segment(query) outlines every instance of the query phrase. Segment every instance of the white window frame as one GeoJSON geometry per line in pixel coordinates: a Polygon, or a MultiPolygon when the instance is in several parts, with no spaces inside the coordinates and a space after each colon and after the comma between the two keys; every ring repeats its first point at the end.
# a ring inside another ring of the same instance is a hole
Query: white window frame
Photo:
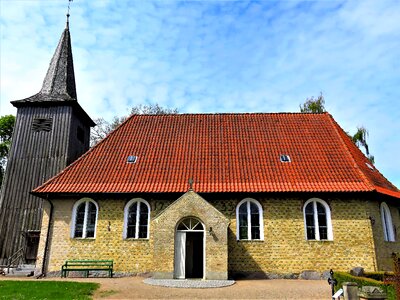
{"type": "Polygon", "coordinates": [[[333,241],[333,233],[331,217],[331,212],[329,206],[324,200],[317,198],[312,198],[308,200],[307,200],[303,206],[304,229],[305,231],[305,239],[309,241],[333,241]],[[317,203],[319,203],[325,208],[325,212],[327,220],[327,239],[323,239],[323,240],[320,239],[319,224],[318,220],[317,203]],[[307,235],[307,231],[306,212],[305,210],[307,205],[312,202],[313,204],[313,212],[315,231],[315,239],[308,239],[307,235]]]}
{"type": "Polygon", "coordinates": [[[257,200],[250,198],[246,198],[242,200],[241,200],[236,207],[236,236],[237,240],[246,241],[263,241],[264,239],[264,229],[263,214],[263,210],[261,205],[257,200]],[[255,203],[258,208],[259,213],[260,235],[260,239],[252,239],[251,234],[251,220],[250,203],[255,203]],[[240,239],[239,225],[239,209],[241,205],[246,202],[247,202],[247,215],[248,239],[240,239]]]}
{"type": "Polygon", "coordinates": [[[145,200],[141,198],[136,198],[131,200],[125,205],[124,212],[124,218],[123,235],[123,239],[149,239],[150,229],[150,211],[151,211],[149,203],[145,200]],[[138,203],[137,209],[136,220],[136,226],[135,237],[127,237],[128,220],[129,210],[130,206],[134,204],[134,203],[138,203]],[[146,205],[148,209],[147,224],[147,233],[145,238],[139,238],[139,226],[140,211],[140,207],[139,203],[142,203],[146,205]]]}
{"type": "Polygon", "coordinates": [[[82,198],[74,204],[72,212],[71,232],[70,237],[76,239],[94,239],[96,238],[97,226],[98,215],[99,209],[98,205],[93,199],[87,198],[82,198]],[[95,205],[96,209],[96,218],[95,223],[94,236],[92,237],[86,237],[87,231],[87,214],[88,210],[89,202],[93,203],[95,205]],[[82,237],[75,237],[76,218],[78,206],[83,203],[84,201],[85,203],[85,213],[83,226],[82,233],[82,237]]]}
{"type": "Polygon", "coordinates": [[[384,236],[384,240],[390,242],[395,242],[395,237],[393,223],[389,206],[384,202],[382,202],[380,206],[380,210],[382,222],[384,236]]]}

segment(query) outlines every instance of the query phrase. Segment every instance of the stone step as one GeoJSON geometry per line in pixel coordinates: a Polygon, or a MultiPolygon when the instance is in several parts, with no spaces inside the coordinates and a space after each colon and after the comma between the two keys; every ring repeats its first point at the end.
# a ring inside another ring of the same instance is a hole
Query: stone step
{"type": "Polygon", "coordinates": [[[23,277],[32,276],[35,268],[35,265],[21,265],[17,267],[8,268],[10,269],[4,268],[3,269],[3,275],[7,276],[8,277],[23,277]]]}

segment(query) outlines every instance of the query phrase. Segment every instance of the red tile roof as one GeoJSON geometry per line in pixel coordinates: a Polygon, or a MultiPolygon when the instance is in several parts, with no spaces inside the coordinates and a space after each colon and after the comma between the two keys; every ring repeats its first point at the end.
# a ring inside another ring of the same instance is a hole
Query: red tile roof
{"type": "Polygon", "coordinates": [[[375,169],[371,170],[365,163],[371,163],[353,143],[329,114],[277,113],[250,113],[248,114],[187,114],[165,115],[133,115],[106,138],[59,174],[34,191],[39,194],[48,193],[122,193],[145,192],[185,192],[189,189],[188,181],[190,177],[194,180],[193,189],[198,192],[369,192],[375,191],[400,198],[400,191],[375,169]],[[292,162],[281,162],[279,157],[284,154],[289,155],[292,162]],[[136,163],[126,163],[129,155],[138,156],[136,163]]]}

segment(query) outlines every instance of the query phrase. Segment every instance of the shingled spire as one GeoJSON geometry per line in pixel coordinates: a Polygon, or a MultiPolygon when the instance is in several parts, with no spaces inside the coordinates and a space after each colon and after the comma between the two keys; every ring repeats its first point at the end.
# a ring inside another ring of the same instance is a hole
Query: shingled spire
{"type": "Polygon", "coordinates": [[[32,96],[22,100],[12,101],[12,104],[17,105],[20,103],[33,102],[62,101],[76,101],[77,99],[72,52],[68,18],[67,20],[66,27],[63,32],[59,41],[58,45],[52,58],[41,88],[40,92],[32,96]]]}
{"type": "Polygon", "coordinates": [[[77,100],[76,92],[74,71],[71,45],[71,41],[69,29],[67,21],[67,26],[63,32],[50,64],[42,86],[41,93],[55,97],[60,97],[66,100],[77,100]]]}

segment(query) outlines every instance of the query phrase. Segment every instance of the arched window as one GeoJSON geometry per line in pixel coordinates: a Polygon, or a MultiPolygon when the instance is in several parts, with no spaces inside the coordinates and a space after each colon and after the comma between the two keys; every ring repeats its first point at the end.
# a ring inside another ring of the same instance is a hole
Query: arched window
{"type": "Polygon", "coordinates": [[[71,238],[95,238],[97,220],[98,206],[96,202],[88,198],[84,198],[75,203],[73,210],[72,219],[71,238]]]}
{"type": "Polygon", "coordinates": [[[304,205],[303,209],[305,229],[306,239],[309,240],[333,240],[333,236],[330,209],[326,202],[320,199],[312,198],[307,201],[304,205]]]}
{"type": "Polygon", "coordinates": [[[385,241],[391,241],[391,242],[395,241],[395,236],[394,231],[393,224],[389,207],[388,206],[385,202],[382,202],[380,208],[382,221],[383,227],[384,237],[385,241]]]}
{"type": "Polygon", "coordinates": [[[150,210],[150,206],[145,200],[141,199],[133,199],[126,204],[124,211],[124,225],[123,238],[125,239],[129,238],[138,239],[142,238],[147,239],[149,238],[149,230],[150,210]]]}
{"type": "Polygon", "coordinates": [[[262,208],[259,202],[253,199],[247,198],[238,203],[236,210],[237,232],[237,240],[264,240],[263,223],[263,213],[262,208]]]}

